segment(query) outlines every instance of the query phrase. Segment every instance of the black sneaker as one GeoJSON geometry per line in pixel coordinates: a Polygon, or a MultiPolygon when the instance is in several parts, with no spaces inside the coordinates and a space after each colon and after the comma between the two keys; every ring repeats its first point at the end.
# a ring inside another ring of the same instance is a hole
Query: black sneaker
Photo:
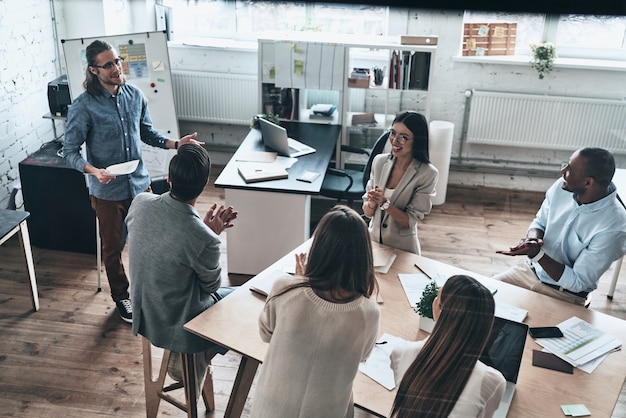
{"type": "Polygon", "coordinates": [[[118,312],[119,312],[120,316],[124,321],[128,323],[132,323],[132,309],[131,300],[129,299],[123,299],[121,300],[116,302],[118,312]]]}

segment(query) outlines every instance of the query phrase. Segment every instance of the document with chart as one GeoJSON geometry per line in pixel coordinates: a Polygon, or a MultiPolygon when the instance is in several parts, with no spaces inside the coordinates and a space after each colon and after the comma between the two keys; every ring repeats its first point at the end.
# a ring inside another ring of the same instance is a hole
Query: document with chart
{"type": "Polygon", "coordinates": [[[596,359],[621,347],[621,341],[610,335],[605,333],[579,318],[573,317],[557,325],[564,335],[564,337],[558,338],[538,338],[535,341],[549,351],[576,367],[582,366],[596,359]]]}

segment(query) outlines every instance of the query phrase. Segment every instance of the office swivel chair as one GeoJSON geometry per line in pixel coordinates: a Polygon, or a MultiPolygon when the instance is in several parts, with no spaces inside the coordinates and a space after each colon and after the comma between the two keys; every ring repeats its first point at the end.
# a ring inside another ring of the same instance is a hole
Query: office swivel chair
{"type": "Polygon", "coordinates": [[[352,202],[356,200],[360,200],[365,192],[365,188],[370,176],[371,167],[374,157],[382,152],[386,144],[390,131],[386,131],[376,140],[371,152],[364,149],[346,145],[341,145],[341,151],[346,152],[368,155],[368,160],[362,171],[350,169],[340,169],[328,168],[322,185],[320,191],[320,195],[337,199],[337,204],[343,200],[347,201],[348,205],[352,207],[352,202]]]}

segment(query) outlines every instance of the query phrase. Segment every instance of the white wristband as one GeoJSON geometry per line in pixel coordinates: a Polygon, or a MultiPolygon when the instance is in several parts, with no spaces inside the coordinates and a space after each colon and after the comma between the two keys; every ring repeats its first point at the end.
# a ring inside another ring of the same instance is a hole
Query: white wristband
{"type": "Polygon", "coordinates": [[[540,260],[545,254],[543,250],[544,249],[540,249],[540,251],[533,257],[529,257],[531,262],[539,262],[540,260]]]}

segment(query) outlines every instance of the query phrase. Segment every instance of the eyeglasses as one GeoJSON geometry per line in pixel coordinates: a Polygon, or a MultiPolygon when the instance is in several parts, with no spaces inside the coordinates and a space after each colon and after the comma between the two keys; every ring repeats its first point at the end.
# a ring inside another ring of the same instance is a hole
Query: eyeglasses
{"type": "Polygon", "coordinates": [[[108,62],[101,66],[97,65],[90,65],[93,67],[97,68],[101,68],[105,70],[109,70],[115,66],[120,66],[121,64],[124,60],[122,57],[118,57],[113,61],[108,62]]]}
{"type": "Polygon", "coordinates": [[[398,134],[392,129],[389,134],[389,140],[392,141],[394,140],[401,145],[405,144],[405,143],[411,139],[408,135],[402,134],[398,134]]]}

